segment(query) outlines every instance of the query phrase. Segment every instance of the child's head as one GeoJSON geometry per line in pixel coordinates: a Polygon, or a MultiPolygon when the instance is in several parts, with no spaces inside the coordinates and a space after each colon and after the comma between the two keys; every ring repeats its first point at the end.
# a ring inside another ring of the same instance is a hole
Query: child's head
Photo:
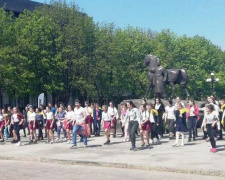
{"type": "Polygon", "coordinates": [[[106,112],[108,111],[108,109],[107,105],[103,105],[102,108],[103,111],[106,112]]]}
{"type": "Polygon", "coordinates": [[[178,107],[177,105],[178,110],[182,109],[182,104],[180,103],[178,103],[178,107]]]}
{"type": "Polygon", "coordinates": [[[141,111],[146,111],[146,105],[141,105],[141,111]]]}
{"type": "Polygon", "coordinates": [[[148,107],[149,111],[150,110],[154,109],[154,105],[153,104],[149,104],[148,107]]]}

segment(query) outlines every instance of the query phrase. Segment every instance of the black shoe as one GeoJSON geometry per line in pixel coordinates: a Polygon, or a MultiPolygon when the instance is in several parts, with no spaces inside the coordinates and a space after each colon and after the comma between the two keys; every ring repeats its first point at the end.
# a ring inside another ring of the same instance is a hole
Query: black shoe
{"type": "Polygon", "coordinates": [[[17,143],[17,140],[14,140],[14,139],[10,142],[14,144],[15,143],[17,143]]]}
{"type": "Polygon", "coordinates": [[[216,140],[224,140],[222,139],[224,138],[220,137],[216,140]]]}
{"type": "Polygon", "coordinates": [[[204,140],[208,138],[204,136],[202,139],[204,140]]]}
{"type": "Polygon", "coordinates": [[[132,151],[136,151],[136,148],[135,147],[131,147],[130,150],[132,151]]]}
{"type": "Polygon", "coordinates": [[[194,139],[193,137],[193,141],[196,141],[195,137],[194,139]]]}
{"type": "Polygon", "coordinates": [[[95,138],[96,137],[99,135],[95,134],[95,138]]]}
{"type": "Polygon", "coordinates": [[[188,142],[191,142],[191,139],[189,137],[188,142]]]}
{"type": "Polygon", "coordinates": [[[113,138],[116,138],[116,135],[113,135],[113,138]]]}
{"type": "Polygon", "coordinates": [[[104,145],[109,145],[110,144],[110,140],[109,140],[105,142],[104,145]]]}
{"type": "Polygon", "coordinates": [[[0,142],[4,142],[4,140],[3,138],[0,142]]]}

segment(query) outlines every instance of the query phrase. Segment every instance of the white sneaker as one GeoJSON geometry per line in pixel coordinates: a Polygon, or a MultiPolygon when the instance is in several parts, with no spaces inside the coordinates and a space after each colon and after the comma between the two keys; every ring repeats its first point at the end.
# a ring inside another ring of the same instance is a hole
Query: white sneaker
{"type": "Polygon", "coordinates": [[[15,145],[17,146],[21,146],[22,145],[20,141],[15,145]]]}
{"type": "Polygon", "coordinates": [[[67,138],[64,138],[63,141],[67,141],[67,138]]]}
{"type": "Polygon", "coordinates": [[[161,139],[161,135],[158,135],[159,139],[161,139]]]}
{"type": "Polygon", "coordinates": [[[150,144],[154,144],[154,140],[150,139],[150,144]]]}
{"type": "Polygon", "coordinates": [[[50,144],[54,144],[56,142],[52,141],[51,140],[50,144]]]}
{"type": "Polygon", "coordinates": [[[177,143],[175,143],[173,144],[171,145],[177,147],[179,146],[177,143]]]}
{"type": "Polygon", "coordinates": [[[67,144],[71,144],[72,141],[68,140],[67,143],[67,144]]]}
{"type": "Polygon", "coordinates": [[[184,143],[181,143],[182,148],[184,145],[184,143]]]}
{"type": "Polygon", "coordinates": [[[156,144],[160,144],[161,143],[159,139],[157,139],[156,144]]]}
{"type": "Polygon", "coordinates": [[[57,138],[54,140],[58,142],[58,141],[61,139],[57,138]]]}

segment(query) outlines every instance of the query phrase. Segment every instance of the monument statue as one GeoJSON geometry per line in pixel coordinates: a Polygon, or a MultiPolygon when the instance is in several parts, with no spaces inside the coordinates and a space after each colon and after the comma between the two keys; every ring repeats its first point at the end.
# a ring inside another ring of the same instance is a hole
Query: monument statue
{"type": "Polygon", "coordinates": [[[161,66],[161,62],[159,58],[153,55],[149,54],[150,55],[146,55],[144,62],[144,66],[146,66],[148,70],[147,76],[148,80],[148,84],[145,96],[145,98],[148,98],[153,88],[154,90],[154,96],[156,97],[163,98],[167,98],[166,87],[166,85],[170,85],[172,88],[172,93],[171,98],[175,97],[174,96],[175,88],[175,84],[178,84],[183,89],[186,94],[187,98],[188,99],[190,95],[187,89],[187,84],[189,80],[189,78],[186,70],[182,69],[178,69],[174,68],[170,69],[165,69],[165,68],[161,66]]]}

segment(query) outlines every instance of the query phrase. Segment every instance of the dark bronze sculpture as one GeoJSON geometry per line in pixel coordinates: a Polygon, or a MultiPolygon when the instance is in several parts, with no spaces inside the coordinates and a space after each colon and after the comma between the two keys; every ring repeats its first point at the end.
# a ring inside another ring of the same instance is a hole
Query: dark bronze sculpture
{"type": "Polygon", "coordinates": [[[179,84],[186,94],[187,98],[190,96],[186,86],[189,80],[188,74],[187,74],[186,70],[173,68],[174,69],[165,69],[165,68],[161,66],[161,62],[159,58],[153,55],[149,54],[150,55],[146,55],[145,59],[144,64],[148,69],[148,73],[147,76],[148,80],[148,84],[145,97],[147,99],[150,94],[152,89],[154,89],[154,96],[156,97],[163,98],[167,98],[166,87],[166,85],[170,85],[172,88],[172,93],[171,97],[174,98],[175,84],[179,84]]]}

